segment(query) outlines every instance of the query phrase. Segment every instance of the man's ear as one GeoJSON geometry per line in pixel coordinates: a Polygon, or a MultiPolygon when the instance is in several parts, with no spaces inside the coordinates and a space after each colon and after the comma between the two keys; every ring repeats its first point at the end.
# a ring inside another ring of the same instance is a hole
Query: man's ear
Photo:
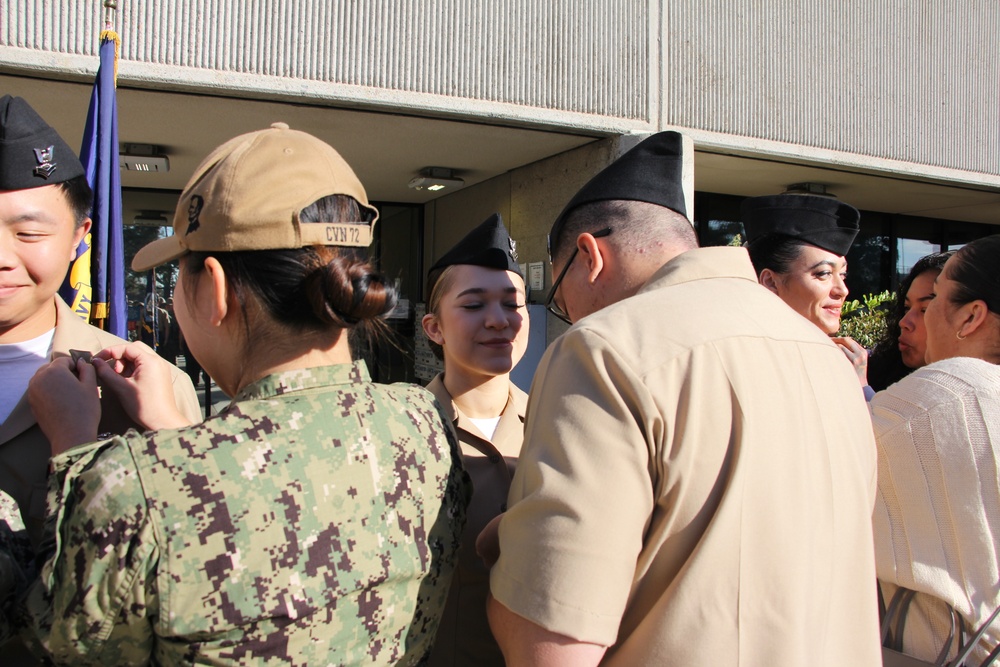
{"type": "Polygon", "coordinates": [[[69,261],[71,262],[76,259],[78,247],[92,227],[92,221],[90,218],[86,218],[82,223],[75,228],[73,238],[73,242],[69,261]]]}
{"type": "Polygon", "coordinates": [[[759,279],[759,283],[770,291],[777,295],[779,292],[779,279],[778,275],[770,269],[766,268],[760,272],[759,279]]]}
{"type": "Polygon", "coordinates": [[[421,322],[425,333],[430,340],[439,345],[442,345],[444,341],[444,337],[441,332],[440,325],[437,315],[429,313],[423,316],[421,322]]]}
{"type": "Polygon", "coordinates": [[[587,281],[592,284],[595,283],[605,266],[605,256],[597,240],[592,234],[584,232],[579,235],[577,239],[577,247],[582,260],[585,264],[587,271],[587,281]]]}
{"type": "Polygon", "coordinates": [[[209,305],[210,311],[210,324],[214,326],[220,326],[228,314],[230,307],[228,300],[230,296],[228,292],[226,278],[223,268],[215,257],[207,257],[204,262],[204,266],[207,276],[211,293],[209,305]]]}

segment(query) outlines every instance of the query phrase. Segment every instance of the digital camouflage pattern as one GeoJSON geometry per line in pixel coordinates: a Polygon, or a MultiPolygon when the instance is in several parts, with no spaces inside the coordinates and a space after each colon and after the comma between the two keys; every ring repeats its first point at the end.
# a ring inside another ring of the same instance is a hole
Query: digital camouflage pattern
{"type": "Polygon", "coordinates": [[[17,634],[17,625],[15,614],[17,597],[26,587],[33,574],[34,562],[30,542],[16,501],[6,493],[0,490],[0,647],[17,634]]]}
{"type": "Polygon", "coordinates": [[[54,459],[54,549],[27,601],[32,633],[58,664],[353,665],[417,665],[429,652],[449,587],[469,494],[468,478],[460,467],[456,442],[428,391],[409,385],[372,384],[363,363],[273,374],[245,388],[222,414],[194,427],[142,435],[134,432],[69,452],[54,459]]]}

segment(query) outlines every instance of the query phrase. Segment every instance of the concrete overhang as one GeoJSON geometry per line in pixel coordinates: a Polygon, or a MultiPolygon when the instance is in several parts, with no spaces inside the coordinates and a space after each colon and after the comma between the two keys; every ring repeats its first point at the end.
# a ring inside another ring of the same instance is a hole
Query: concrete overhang
{"type": "MultiPolygon", "coordinates": [[[[599,139],[592,130],[573,133],[564,126],[548,130],[536,124],[529,127],[504,119],[430,117],[268,100],[122,87],[118,91],[120,143],[154,144],[163,148],[170,161],[169,173],[122,172],[122,186],[138,190],[130,199],[130,208],[164,208],[165,194],[180,190],[199,161],[213,148],[233,136],[280,121],[320,137],[336,147],[357,172],[372,200],[405,203],[425,203],[439,195],[409,189],[406,184],[425,167],[449,167],[466,182],[466,187],[599,139]],[[143,205],[141,191],[149,191],[150,205],[143,205]]],[[[960,221],[1000,224],[1000,189],[988,178],[982,185],[969,178],[922,177],[882,166],[875,168],[841,164],[817,151],[800,155],[726,148],[726,137],[703,137],[693,131],[696,146],[695,187],[698,191],[747,196],[781,192],[788,184],[806,181],[825,184],[829,191],[860,209],[960,221]]],[[[0,91],[25,97],[62,135],[71,146],[79,146],[91,90],[91,84],[0,73],[0,91]]],[[[553,193],[568,200],[572,193],[553,193]]],[[[125,210],[126,222],[136,211],[125,210]]]]}

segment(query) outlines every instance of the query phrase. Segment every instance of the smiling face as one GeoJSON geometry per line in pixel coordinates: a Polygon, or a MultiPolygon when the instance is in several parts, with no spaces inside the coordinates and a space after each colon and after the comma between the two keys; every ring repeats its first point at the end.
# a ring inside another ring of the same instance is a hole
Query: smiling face
{"type": "Polygon", "coordinates": [[[912,282],[906,294],[904,303],[905,313],[899,323],[900,331],[898,342],[898,347],[904,364],[911,369],[919,368],[925,365],[926,339],[926,332],[924,320],[924,314],[934,296],[934,282],[940,271],[935,270],[929,270],[918,275],[912,282]]]}
{"type": "Polygon", "coordinates": [[[527,314],[523,279],[513,272],[470,265],[455,265],[447,289],[440,299],[435,312],[424,316],[423,325],[428,337],[443,347],[446,374],[462,374],[471,377],[492,377],[508,373],[523,356],[527,342],[527,314]]]}
{"type": "Polygon", "coordinates": [[[845,282],[847,267],[846,258],[812,245],[804,245],[786,273],[778,274],[766,268],[761,274],[761,282],[774,292],[794,310],[811,321],[828,335],[836,334],[840,327],[841,309],[848,293],[845,282]]]}
{"type": "Polygon", "coordinates": [[[0,191],[0,343],[22,342],[41,335],[55,325],[54,297],[65,277],[70,263],[74,258],[77,246],[89,230],[90,222],[77,226],[69,201],[59,185],[50,185],[26,190],[0,191]]]}

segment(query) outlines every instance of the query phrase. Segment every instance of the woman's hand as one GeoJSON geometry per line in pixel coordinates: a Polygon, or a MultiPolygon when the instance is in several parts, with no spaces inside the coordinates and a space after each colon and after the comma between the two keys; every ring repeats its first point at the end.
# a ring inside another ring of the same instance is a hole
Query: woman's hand
{"type": "Polygon", "coordinates": [[[49,441],[53,457],[75,446],[96,440],[101,416],[100,398],[94,367],[83,359],[75,360],[63,356],[40,368],[30,380],[27,393],[30,406],[40,428],[49,441]]]}
{"type": "Polygon", "coordinates": [[[868,386],[867,373],[868,358],[869,354],[866,349],[850,337],[835,337],[831,339],[844,353],[852,364],[857,374],[862,387],[868,386]]]}
{"type": "Polygon", "coordinates": [[[94,355],[93,366],[104,390],[113,392],[131,419],[147,430],[186,427],[192,423],[178,410],[174,397],[170,364],[160,357],[144,343],[135,342],[108,348],[94,355]]]}

